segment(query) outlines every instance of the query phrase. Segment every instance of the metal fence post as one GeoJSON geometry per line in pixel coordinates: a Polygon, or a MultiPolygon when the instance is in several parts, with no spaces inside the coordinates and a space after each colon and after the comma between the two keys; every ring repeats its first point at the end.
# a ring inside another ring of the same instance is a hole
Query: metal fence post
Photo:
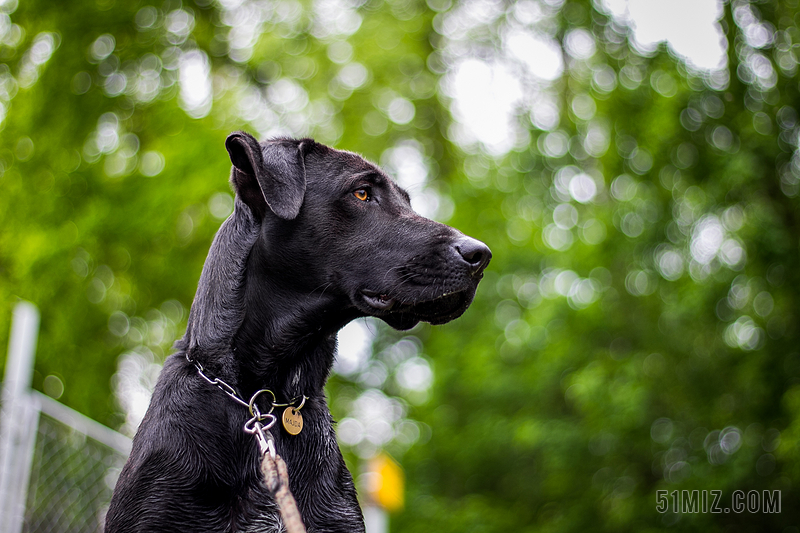
{"type": "Polygon", "coordinates": [[[2,414],[0,418],[0,533],[19,533],[22,529],[24,517],[28,481],[35,442],[39,411],[31,400],[30,390],[39,324],[39,312],[35,305],[29,302],[22,301],[15,305],[4,377],[2,401],[2,414]]]}

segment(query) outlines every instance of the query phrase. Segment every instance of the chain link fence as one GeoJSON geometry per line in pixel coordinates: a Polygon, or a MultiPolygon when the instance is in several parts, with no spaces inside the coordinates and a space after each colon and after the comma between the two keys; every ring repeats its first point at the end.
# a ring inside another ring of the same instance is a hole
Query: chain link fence
{"type": "Polygon", "coordinates": [[[0,533],[76,533],[103,532],[106,513],[114,486],[131,448],[131,439],[110,429],[31,388],[39,322],[38,310],[32,303],[21,301],[15,307],[2,387],[2,409],[0,413],[0,533]]]}
{"type": "Polygon", "coordinates": [[[23,453],[17,467],[25,470],[19,477],[18,498],[24,504],[24,510],[9,509],[19,516],[11,524],[7,523],[2,533],[91,533],[103,531],[106,513],[116,481],[130,451],[130,439],[91,420],[37,391],[29,391],[29,399],[33,414],[28,416],[32,435],[26,441],[30,448],[27,459],[23,453]]]}
{"type": "Polygon", "coordinates": [[[103,531],[105,515],[114,485],[127,456],[118,451],[47,415],[41,415],[39,422],[28,490],[23,531],[27,533],[91,533],[103,531]]]}

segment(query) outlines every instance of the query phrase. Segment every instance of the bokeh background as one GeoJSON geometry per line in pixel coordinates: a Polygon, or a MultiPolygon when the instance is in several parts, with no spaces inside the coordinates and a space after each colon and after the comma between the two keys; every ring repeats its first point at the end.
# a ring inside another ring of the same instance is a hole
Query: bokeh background
{"type": "Polygon", "coordinates": [[[355,475],[378,449],[387,450],[402,464],[407,478],[406,508],[391,517],[392,532],[602,531],[800,531],[800,344],[798,336],[800,285],[800,72],[800,9],[797,1],[441,0],[0,0],[0,346],[7,346],[12,307],[19,297],[37,303],[43,316],[33,386],[95,419],[132,435],[164,358],[182,332],[211,237],[233,208],[224,138],[239,128],[263,138],[279,135],[308,136],[377,161],[411,192],[415,208],[488,243],[495,255],[471,310],[451,324],[396,333],[378,321],[359,320],[340,334],[341,354],[328,390],[343,450],[355,475]],[[721,490],[726,503],[734,490],[781,490],[781,513],[685,514],[656,511],[656,490],[721,490]]]}

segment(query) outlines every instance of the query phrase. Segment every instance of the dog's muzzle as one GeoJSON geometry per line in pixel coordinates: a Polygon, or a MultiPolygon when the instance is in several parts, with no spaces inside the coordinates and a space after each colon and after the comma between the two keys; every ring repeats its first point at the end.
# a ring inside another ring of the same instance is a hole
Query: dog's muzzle
{"type": "Polygon", "coordinates": [[[401,280],[397,291],[388,290],[381,292],[368,289],[361,289],[358,296],[373,316],[379,317],[393,327],[400,329],[409,329],[421,320],[433,324],[443,324],[461,316],[472,302],[479,282],[492,256],[490,249],[482,242],[466,236],[462,236],[448,247],[448,260],[441,268],[440,274],[432,277],[426,285],[418,285],[415,291],[408,291],[409,279],[401,280]]]}

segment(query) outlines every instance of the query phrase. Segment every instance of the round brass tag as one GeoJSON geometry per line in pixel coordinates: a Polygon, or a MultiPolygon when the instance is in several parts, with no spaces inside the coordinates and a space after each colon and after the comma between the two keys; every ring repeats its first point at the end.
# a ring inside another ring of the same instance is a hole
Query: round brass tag
{"type": "Polygon", "coordinates": [[[290,406],[284,410],[282,417],[282,423],[287,432],[294,436],[298,434],[302,431],[303,425],[303,419],[300,411],[290,406]]]}

